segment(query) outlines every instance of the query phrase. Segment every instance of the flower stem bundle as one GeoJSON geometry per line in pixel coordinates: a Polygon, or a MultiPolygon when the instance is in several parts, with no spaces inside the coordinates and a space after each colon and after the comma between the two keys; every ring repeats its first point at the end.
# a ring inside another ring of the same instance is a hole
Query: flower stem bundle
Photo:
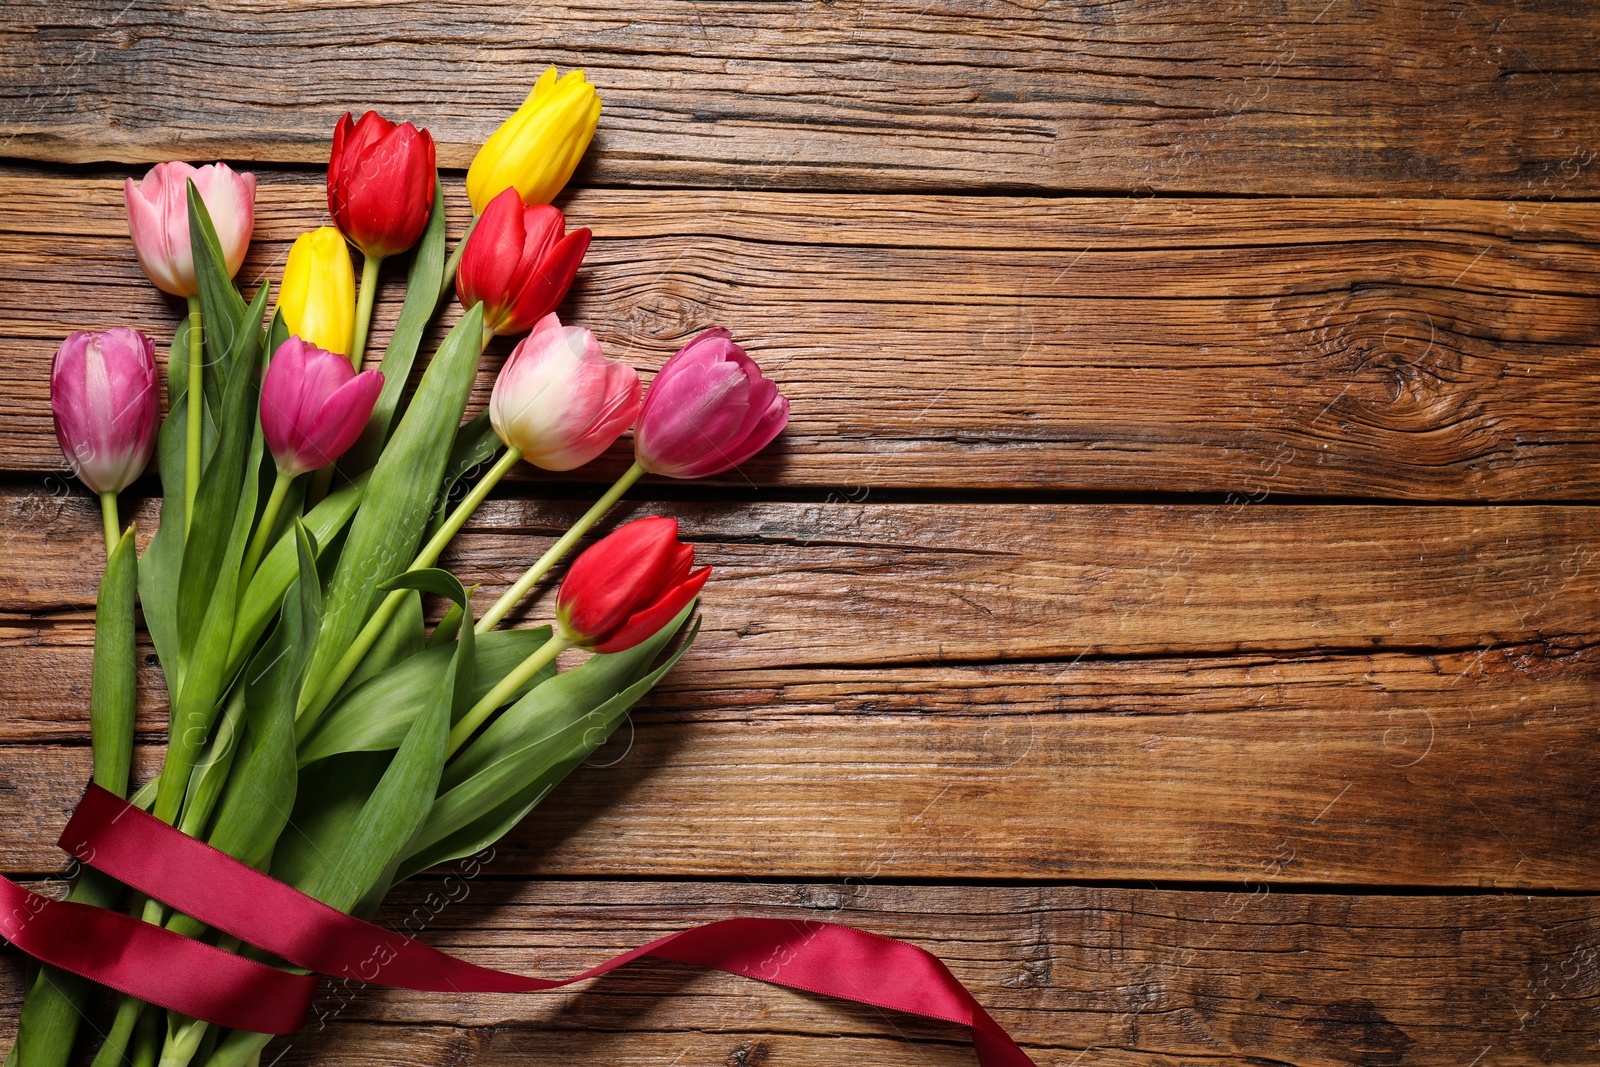
{"type": "MultiPolygon", "coordinates": [[[[644,473],[693,478],[724,472],[764,447],[785,425],[788,404],[724,330],[695,337],[643,392],[634,369],[605,357],[594,334],[555,317],[591,239],[550,205],[592,137],[600,102],[580,74],[557,80],[552,69],[479,155],[467,182],[480,219],[448,260],[444,203],[428,132],[371,114],[339,121],[327,180],[334,223],[296,241],[274,303],[267,283],[246,299],[234,282],[249,243],[256,179],[224,168],[163,164],[126,190],[135,253],[153,283],[187,302],[167,363],[165,419],[160,419],[153,345],[132,329],[72,335],[58,353],[51,394],[62,448],[84,484],[99,495],[108,556],[97,608],[91,712],[95,783],[126,796],[134,734],[136,609],[142,612],[167,687],[169,718],[165,764],[133,797],[156,817],[340,911],[368,916],[396,882],[436,864],[478,853],[511,829],[604,739],[693,642],[692,612],[708,576],[670,519],[628,522],[578,557],[562,586],[551,625],[504,629],[517,606],[644,473]],[[636,463],[479,618],[469,588],[437,564],[494,486],[521,465],[557,472],[591,463],[635,425],[636,463]],[[161,524],[141,555],[118,523],[116,499],[155,454],[162,482],[161,524]],[[387,268],[409,252],[405,302],[376,368],[362,369],[373,310],[387,268]],[[489,411],[467,420],[472,385],[492,337],[525,334],[497,378],[489,411]],[[420,344],[458,265],[462,316],[431,355],[420,344]],[[555,662],[569,648],[586,658],[564,671],[555,662]],[[350,244],[364,256],[357,292],[350,244]]],[[[95,1056],[96,1065],[247,1067],[257,1059],[267,1035],[218,1029],[124,996],[95,1056]]],[[[75,1050],[88,982],[43,967],[28,992],[11,1062],[19,1067],[63,1067],[75,1050]]],[[[71,896],[246,955],[252,950],[101,876],[81,876],[71,896]]]]}

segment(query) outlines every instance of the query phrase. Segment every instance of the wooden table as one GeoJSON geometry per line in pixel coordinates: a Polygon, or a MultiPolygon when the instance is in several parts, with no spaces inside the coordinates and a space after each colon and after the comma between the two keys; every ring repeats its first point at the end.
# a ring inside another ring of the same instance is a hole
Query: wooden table
{"type": "MultiPolygon", "coordinates": [[[[1600,499],[1600,12],[1585,3],[1296,0],[1266,4],[910,0],[352,5],[13,0],[1,12],[0,147],[0,448],[4,521],[0,869],[37,880],[61,868],[51,843],[87,772],[87,691],[100,523],[92,500],[63,476],[46,403],[50,352],[69,329],[128,323],[167,340],[179,315],[141,276],[124,233],[120,180],[163,158],[240,160],[262,178],[256,241],[242,280],[275,280],[289,240],[324,212],[321,169],[336,116],[368,105],[433,129],[459,232],[461,167],[546,63],[586,67],[606,103],[600,134],[563,207],[597,239],[565,313],[647,371],[703,326],[730,325],[794,399],[783,443],[714,486],[644,482],[623,510],[675,514],[715,568],[700,645],[598,762],[578,773],[469,880],[424,879],[396,894],[388,919],[424,914],[428,940],[495,965],[563,974],[676,927],[746,913],[836,919],[910,939],[940,953],[1043,1065],[1499,1065],[1600,1063],[1599,713],[1600,499]]],[[[536,996],[328,995],[329,1026],[294,1037],[286,1063],[770,1065],[971,1063],[962,1031],[649,962],[570,994],[536,996]]],[[[447,563],[491,597],[625,463],[619,452],[569,481],[517,481],[484,508],[447,563]]],[[[166,706],[149,656],[140,766],[154,765],[166,706]]],[[[22,961],[8,957],[0,977],[14,1019],[22,961]]],[[[396,309],[390,286],[375,335],[380,346],[396,309]]]]}

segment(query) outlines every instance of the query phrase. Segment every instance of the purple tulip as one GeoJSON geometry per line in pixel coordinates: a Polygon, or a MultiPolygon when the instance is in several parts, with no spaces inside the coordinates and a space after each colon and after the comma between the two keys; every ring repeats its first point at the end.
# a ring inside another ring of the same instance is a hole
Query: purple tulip
{"type": "Polygon", "coordinates": [[[374,369],[357,374],[347,357],[317,347],[293,335],[278,348],[264,376],[261,394],[262,431],[280,472],[288,478],[332,464],[358,439],[369,418],[383,385],[383,375],[374,369]]]}
{"type": "Polygon", "coordinates": [[[74,332],[62,343],[54,358],[51,375],[51,403],[57,436],[65,456],[81,481],[96,493],[117,493],[137,478],[147,466],[155,444],[159,418],[159,405],[153,344],[145,335],[129,327],[117,327],[101,332],[74,332]]]}
{"type": "Polygon", "coordinates": [[[724,328],[713,328],[698,335],[667,361],[646,392],[634,435],[637,462],[651,473],[682,479],[704,477],[722,473],[744,462],[772,441],[786,427],[790,404],[724,328]]]}

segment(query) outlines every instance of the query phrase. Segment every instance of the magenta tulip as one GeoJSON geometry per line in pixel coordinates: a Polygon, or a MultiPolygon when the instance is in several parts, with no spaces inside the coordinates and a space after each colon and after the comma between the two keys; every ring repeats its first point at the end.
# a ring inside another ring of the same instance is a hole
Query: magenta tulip
{"type": "Polygon", "coordinates": [[[699,334],[667,361],[646,392],[635,433],[636,460],[648,472],[680,479],[704,477],[726,472],[744,462],[772,441],[786,427],[789,402],[724,328],[714,328],[699,334]]]}
{"type": "Polygon", "coordinates": [[[66,458],[81,481],[95,493],[117,493],[144,472],[154,448],[160,416],[153,343],[135,328],[117,327],[101,332],[73,332],[61,345],[54,358],[51,374],[51,403],[57,437],[66,458]]]}
{"type": "Polygon", "coordinates": [[[496,380],[489,406],[492,425],[503,442],[519,450],[524,460],[546,470],[561,471],[583,466],[602,453],[632,424],[639,410],[641,391],[637,374],[629,365],[605,358],[595,335],[586,329],[562,325],[554,312],[539,320],[532,333],[516,346],[496,380]]]}
{"type": "Polygon", "coordinates": [[[698,595],[712,568],[693,570],[694,548],[677,541],[677,520],[653,516],[627,523],[586,550],[572,565],[559,590],[557,600],[557,616],[560,633],[569,643],[603,653],[625,651],[656,633],[698,595]]]}
{"type": "Polygon", "coordinates": [[[230,277],[238,272],[247,251],[252,232],[256,180],[253,174],[235,172],[221,162],[196,169],[184,161],[157,164],[137,185],[131,178],[125,181],[124,193],[131,235],[140,264],[151,281],[161,290],[177,296],[192,297],[198,293],[188,223],[187,182],[193,180],[214,226],[230,277]]]}
{"type": "Polygon", "coordinates": [[[347,357],[315,347],[293,335],[278,348],[264,376],[261,393],[261,416],[264,437],[282,476],[291,477],[332,464],[357,440],[368,421],[383,384],[383,375],[376,369],[357,373],[347,357]]]}

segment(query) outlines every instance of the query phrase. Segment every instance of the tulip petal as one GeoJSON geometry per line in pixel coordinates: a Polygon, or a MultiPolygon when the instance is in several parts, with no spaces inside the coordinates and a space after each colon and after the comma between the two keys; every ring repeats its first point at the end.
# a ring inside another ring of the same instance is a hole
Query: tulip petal
{"type": "Polygon", "coordinates": [[[651,517],[628,523],[592,546],[573,563],[558,593],[558,615],[570,633],[601,639],[626,621],[640,599],[652,595],[662,565],[671,561],[677,535],[677,521],[671,518],[651,517]]]}
{"type": "Polygon", "coordinates": [[[689,575],[680,582],[664,590],[654,602],[634,612],[624,624],[602,642],[593,646],[593,651],[600,653],[614,653],[633,647],[658,631],[696,597],[709,577],[711,569],[708,565],[689,575]]]}
{"type": "Polygon", "coordinates": [[[315,417],[307,436],[307,450],[318,457],[318,468],[334,462],[355,443],[364,428],[382,389],[384,375],[376,369],[361,372],[328,395],[315,417]]]}

